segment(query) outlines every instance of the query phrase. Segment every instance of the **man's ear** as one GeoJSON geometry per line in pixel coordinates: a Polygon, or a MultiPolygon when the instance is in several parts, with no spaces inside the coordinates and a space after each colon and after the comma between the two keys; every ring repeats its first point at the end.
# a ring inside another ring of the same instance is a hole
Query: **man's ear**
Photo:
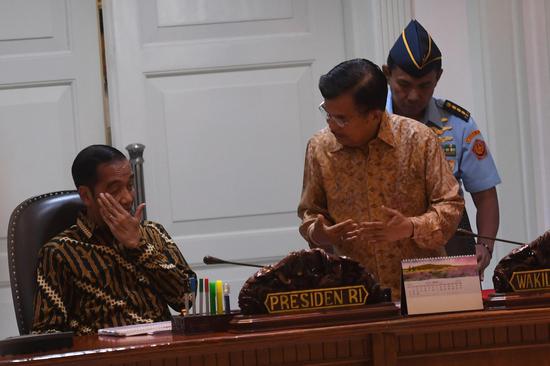
{"type": "Polygon", "coordinates": [[[77,190],[82,201],[86,206],[88,206],[92,203],[93,199],[93,195],[89,187],[85,186],[81,185],[83,186],[79,186],[77,190]]]}
{"type": "Polygon", "coordinates": [[[372,120],[378,121],[381,120],[382,116],[385,111],[376,109],[374,110],[370,110],[369,112],[369,116],[371,119],[372,120]]]}
{"type": "Polygon", "coordinates": [[[383,65],[382,68],[382,70],[387,79],[389,79],[391,76],[391,71],[389,67],[387,66],[389,65],[383,65]]]}

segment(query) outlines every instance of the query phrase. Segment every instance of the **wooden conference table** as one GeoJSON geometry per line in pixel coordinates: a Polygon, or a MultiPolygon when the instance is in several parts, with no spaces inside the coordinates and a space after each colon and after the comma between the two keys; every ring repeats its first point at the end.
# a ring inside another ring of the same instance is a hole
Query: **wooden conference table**
{"type": "Polygon", "coordinates": [[[14,364],[43,365],[126,365],[170,366],[245,365],[473,365],[495,365],[550,365],[550,308],[515,310],[494,310],[399,318],[390,320],[323,327],[313,327],[249,333],[221,332],[186,336],[167,332],[154,335],[121,338],[90,336],[76,337],[73,348],[53,353],[0,357],[0,365],[14,364]]]}

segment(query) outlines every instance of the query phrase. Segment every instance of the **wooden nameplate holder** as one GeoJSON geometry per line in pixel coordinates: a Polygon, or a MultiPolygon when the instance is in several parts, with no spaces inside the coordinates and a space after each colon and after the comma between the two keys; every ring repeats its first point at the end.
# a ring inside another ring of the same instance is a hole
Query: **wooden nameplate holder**
{"type": "Polygon", "coordinates": [[[360,306],[335,308],[331,309],[309,310],[285,314],[236,315],[229,323],[229,331],[238,332],[249,332],[291,328],[320,327],[345,324],[376,321],[400,317],[400,309],[396,307],[394,303],[390,302],[384,302],[384,303],[360,306]]]}
{"type": "Polygon", "coordinates": [[[491,294],[485,302],[485,309],[505,309],[528,308],[544,307],[550,305],[550,268],[523,271],[514,271],[508,281],[509,286],[514,292],[498,293],[491,294]]]}
{"type": "Polygon", "coordinates": [[[241,332],[250,332],[294,328],[318,327],[383,320],[400,317],[400,310],[391,301],[378,304],[338,308],[333,309],[308,310],[284,314],[273,314],[243,315],[236,311],[230,314],[210,315],[191,315],[187,316],[177,315],[172,317],[172,331],[176,333],[191,334],[220,331],[241,332]]]}
{"type": "Polygon", "coordinates": [[[493,310],[502,309],[510,309],[529,308],[546,307],[550,306],[550,291],[540,291],[538,292],[520,292],[498,293],[491,294],[484,302],[485,309],[493,310]]]}

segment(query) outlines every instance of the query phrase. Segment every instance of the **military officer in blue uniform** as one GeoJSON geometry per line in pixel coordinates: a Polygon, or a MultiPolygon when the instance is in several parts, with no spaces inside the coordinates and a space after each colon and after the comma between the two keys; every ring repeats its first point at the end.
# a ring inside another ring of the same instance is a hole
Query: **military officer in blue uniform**
{"type": "MultiPolygon", "coordinates": [[[[390,87],[387,103],[388,112],[412,118],[424,123],[437,134],[449,164],[456,178],[471,195],[477,211],[476,220],[478,234],[490,237],[496,237],[499,224],[499,209],[496,187],[501,181],[494,162],[486,143],[475,122],[468,111],[449,100],[433,98],[434,90],[442,74],[442,59],[440,51],[429,34],[416,20],[412,20],[403,31],[390,51],[387,61],[383,68],[390,87]]],[[[490,262],[494,243],[492,240],[478,238],[477,244],[474,239],[455,235],[446,246],[448,256],[477,253],[480,275],[490,262]]],[[[465,210],[459,227],[472,230],[465,210]]]]}

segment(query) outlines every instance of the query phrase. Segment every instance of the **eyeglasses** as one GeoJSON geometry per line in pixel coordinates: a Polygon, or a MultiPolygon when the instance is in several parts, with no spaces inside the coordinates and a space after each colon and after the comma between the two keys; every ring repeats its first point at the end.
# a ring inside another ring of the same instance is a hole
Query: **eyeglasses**
{"type": "Polygon", "coordinates": [[[320,104],[318,108],[327,122],[328,123],[331,119],[338,127],[342,128],[346,126],[349,122],[348,120],[345,120],[341,118],[333,116],[326,111],[324,106],[324,102],[320,104]]]}

